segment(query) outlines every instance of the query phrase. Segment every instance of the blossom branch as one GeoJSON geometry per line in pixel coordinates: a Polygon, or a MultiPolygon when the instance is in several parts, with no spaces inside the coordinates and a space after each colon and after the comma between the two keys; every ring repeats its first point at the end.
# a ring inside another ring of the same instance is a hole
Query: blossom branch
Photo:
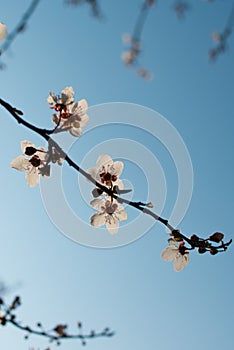
{"type": "Polygon", "coordinates": [[[0,325],[5,326],[10,324],[17,328],[25,333],[25,339],[28,339],[31,334],[47,338],[50,342],[54,342],[58,345],[60,345],[62,340],[67,339],[79,339],[82,345],[85,345],[87,340],[100,337],[110,337],[114,335],[114,332],[107,327],[99,332],[92,330],[88,333],[84,334],[82,328],[82,323],[80,322],[77,323],[78,333],[76,334],[71,334],[67,332],[68,325],[64,324],[59,324],[49,330],[45,330],[40,322],[37,323],[37,329],[27,325],[23,325],[16,317],[15,311],[21,304],[20,296],[16,296],[12,303],[10,305],[6,305],[3,299],[0,299],[0,308],[1,312],[0,317],[0,325]]]}
{"type": "MultiPolygon", "coordinates": [[[[91,217],[91,225],[96,226],[106,225],[109,232],[115,234],[118,230],[119,221],[123,221],[128,218],[123,208],[116,203],[126,204],[150,216],[164,225],[170,230],[172,238],[169,239],[170,246],[163,252],[162,256],[164,260],[175,258],[175,270],[178,271],[185,267],[189,260],[187,251],[197,249],[200,254],[208,252],[213,255],[226,251],[232,240],[225,243],[223,240],[224,236],[221,232],[216,232],[205,239],[194,234],[190,237],[188,237],[175,228],[165,219],[161,217],[149,209],[153,205],[150,203],[146,203],[130,201],[119,195],[124,194],[129,192],[129,190],[121,190],[118,185],[113,185],[113,183],[117,183],[118,175],[122,172],[123,162],[113,162],[110,157],[106,155],[101,157],[98,162],[100,169],[92,168],[87,171],[84,170],[68,156],[50,135],[57,131],[58,124],[51,130],[39,128],[28,122],[22,118],[23,112],[13,107],[5,101],[0,98],[0,104],[21,124],[43,137],[48,143],[49,154],[46,161],[44,160],[45,165],[39,169],[41,176],[47,175],[50,161],[59,163],[60,159],[64,159],[71,167],[81,174],[96,187],[92,192],[94,198],[101,196],[109,196],[110,199],[94,199],[90,204],[99,211],[91,217]],[[185,247],[185,241],[189,246],[185,247]],[[180,259],[178,263],[178,255],[180,259]],[[114,227],[111,226],[113,222],[114,227]]],[[[75,118],[69,111],[69,105],[72,105],[72,111],[75,110],[79,118],[83,117],[88,103],[84,100],[80,101],[81,106],[77,103],[73,105],[73,90],[70,86],[62,91],[62,98],[50,94],[48,101],[54,109],[60,113],[61,119],[65,118],[65,122],[70,119],[75,118]],[[85,105],[85,108],[80,107],[85,105]]],[[[48,153],[42,148],[37,149],[30,143],[24,140],[22,149],[25,154],[29,156],[34,155],[28,162],[37,169],[40,164],[40,158],[38,154],[48,153]]],[[[21,155],[14,160],[14,164],[21,161],[21,155]]],[[[19,166],[13,165],[16,169],[21,170],[19,166]]],[[[33,186],[37,184],[37,182],[33,182],[33,186]]]]}
{"type": "Polygon", "coordinates": [[[144,203],[140,202],[133,202],[119,196],[112,190],[95,180],[89,173],[84,170],[70,158],[54,140],[50,136],[54,131],[50,129],[43,129],[36,126],[28,122],[22,118],[23,112],[13,107],[7,102],[0,98],[0,104],[16,119],[18,123],[23,125],[41,136],[48,142],[49,142],[50,146],[56,148],[57,151],[66,162],[73,168],[78,172],[82,174],[86,179],[92,183],[103,192],[107,194],[111,197],[115,199],[120,203],[129,205],[149,215],[155,219],[159,221],[166,226],[171,230],[175,230],[168,222],[168,221],[162,218],[150,210],[145,207],[144,203]]]}

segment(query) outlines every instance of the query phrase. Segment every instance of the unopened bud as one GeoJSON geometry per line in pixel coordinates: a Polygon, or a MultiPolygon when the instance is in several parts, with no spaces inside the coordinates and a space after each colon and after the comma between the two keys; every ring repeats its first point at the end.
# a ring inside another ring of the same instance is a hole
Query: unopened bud
{"type": "Polygon", "coordinates": [[[170,235],[174,237],[174,240],[178,242],[182,242],[183,240],[183,239],[180,234],[180,230],[173,230],[170,235]]]}
{"type": "Polygon", "coordinates": [[[218,252],[219,251],[215,248],[211,248],[210,251],[211,256],[212,255],[216,255],[218,252]]]}
{"type": "Polygon", "coordinates": [[[196,242],[199,241],[199,237],[197,235],[193,234],[190,238],[191,240],[196,242]]]}
{"type": "Polygon", "coordinates": [[[31,146],[25,148],[25,153],[24,151],[25,155],[26,155],[30,156],[36,153],[37,149],[31,146]]]}
{"type": "Polygon", "coordinates": [[[217,243],[221,242],[224,237],[224,234],[223,234],[219,232],[216,232],[208,238],[209,240],[214,242],[217,243]]]}
{"type": "Polygon", "coordinates": [[[103,192],[102,190],[98,188],[94,188],[92,191],[92,194],[94,198],[96,198],[100,196],[103,192]]]}
{"type": "Polygon", "coordinates": [[[207,251],[206,248],[200,247],[198,249],[198,253],[201,254],[203,254],[207,251]]]}
{"type": "Polygon", "coordinates": [[[151,208],[153,208],[153,206],[152,202],[150,202],[146,204],[146,207],[151,208]]]}

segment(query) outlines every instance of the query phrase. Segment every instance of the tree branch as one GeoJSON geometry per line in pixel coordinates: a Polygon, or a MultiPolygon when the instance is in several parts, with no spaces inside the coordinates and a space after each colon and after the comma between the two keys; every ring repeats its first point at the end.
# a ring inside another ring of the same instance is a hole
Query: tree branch
{"type": "Polygon", "coordinates": [[[89,181],[95,185],[98,189],[107,194],[114,199],[119,203],[123,203],[128,205],[150,216],[157,221],[161,222],[165,226],[171,231],[171,235],[178,241],[186,241],[191,247],[187,249],[193,249],[197,248],[204,251],[202,253],[207,251],[214,252],[213,255],[221,251],[226,251],[227,247],[231,244],[232,240],[226,243],[223,242],[222,239],[223,238],[214,240],[210,239],[210,237],[206,239],[200,238],[198,236],[194,235],[189,238],[176,229],[165,219],[161,217],[155,213],[151,210],[147,208],[147,204],[139,202],[130,201],[120,196],[115,192],[111,189],[98,182],[88,173],[72,160],[53,139],[50,135],[52,134],[54,130],[43,129],[35,126],[22,118],[23,112],[13,107],[8,103],[2,99],[0,99],[0,103],[13,117],[18,123],[23,125],[41,136],[49,143],[50,147],[54,147],[64,160],[74,169],[85,177],[89,181]],[[213,245],[213,242],[217,243],[221,242],[221,245],[217,246],[213,245]]]}

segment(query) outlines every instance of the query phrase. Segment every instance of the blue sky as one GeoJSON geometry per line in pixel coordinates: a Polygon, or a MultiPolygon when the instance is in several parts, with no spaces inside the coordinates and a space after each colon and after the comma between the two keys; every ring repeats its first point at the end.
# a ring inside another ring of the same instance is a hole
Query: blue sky
{"type": "MultiPolygon", "coordinates": [[[[156,213],[166,199],[161,212],[164,217],[170,217],[178,192],[178,179],[176,167],[165,145],[155,137],[133,125],[117,124],[126,115],[126,123],[135,115],[130,104],[143,105],[142,117],[136,113],[136,124],[145,120],[146,128],[149,109],[159,113],[174,127],[184,141],[192,162],[194,177],[193,193],[190,205],[178,228],[189,237],[193,232],[205,237],[216,231],[224,232],[227,241],[232,238],[233,192],[233,83],[234,79],[232,35],[229,42],[229,50],[213,64],[208,63],[207,51],[212,46],[211,33],[223,29],[232,5],[230,1],[217,1],[211,4],[196,0],[184,21],[179,21],[172,9],[172,1],[159,1],[149,15],[143,34],[143,51],[141,59],[144,66],[154,73],[153,81],[140,80],[132,69],[126,69],[120,59],[123,50],[122,35],[132,30],[141,1],[101,1],[104,20],[93,19],[87,6],[74,8],[64,5],[62,0],[42,1],[32,17],[24,34],[19,35],[9,50],[2,57],[8,68],[1,72],[1,97],[24,111],[26,119],[42,127],[51,127],[51,112],[46,101],[49,91],[58,93],[66,86],[73,86],[76,93],[76,99],[86,98],[90,106],[90,130],[75,142],[69,153],[74,160],[90,167],[94,166],[96,157],[104,150],[116,159],[126,158],[123,177],[133,189],[133,200],[152,200],[156,213]],[[121,147],[122,143],[116,139],[124,139],[131,146],[135,141],[140,148],[136,162],[130,161],[130,147],[121,147]],[[105,120],[105,124],[94,128],[96,118],[105,120]],[[125,103],[119,114],[114,102],[125,103]],[[146,186],[150,177],[150,193],[146,186]],[[162,191],[165,182],[167,191],[162,191]]],[[[191,262],[182,273],[174,273],[172,264],[163,262],[159,255],[167,245],[167,235],[164,227],[157,223],[137,240],[130,244],[115,249],[97,249],[78,244],[64,236],[51,221],[47,213],[39,187],[30,190],[25,181],[24,175],[10,168],[10,161],[20,153],[20,141],[27,139],[38,145],[45,145],[41,138],[18,124],[2,109],[1,118],[1,262],[0,278],[11,286],[18,282],[20,286],[5,298],[10,301],[15,292],[22,297],[23,306],[18,310],[19,319],[31,325],[41,321],[47,329],[59,323],[68,323],[74,332],[76,322],[82,320],[86,332],[91,329],[100,330],[109,325],[117,333],[113,338],[91,340],[86,349],[104,350],[151,349],[209,349],[231,348],[234,340],[233,267],[233,248],[214,257],[207,254],[200,256],[195,252],[191,252],[191,262]]],[[[65,164],[62,170],[63,189],[67,201],[77,216],[88,223],[93,212],[87,204],[92,187],[78,178],[77,174],[65,164]]],[[[33,336],[27,343],[20,331],[9,326],[0,330],[0,348],[24,350],[30,347],[45,349],[48,345],[46,341],[33,336]]],[[[18,2],[10,0],[1,4],[0,21],[5,23],[11,31],[30,2],[25,0],[18,2]]],[[[61,348],[75,350],[81,345],[73,341],[63,342],[61,348]]],[[[127,209],[130,223],[139,214],[131,209],[127,209]]],[[[95,236],[108,235],[103,230],[93,231],[95,236]]],[[[61,203],[55,200],[54,207],[61,211],[61,203]]],[[[152,219],[142,219],[153,225],[152,219]]]]}

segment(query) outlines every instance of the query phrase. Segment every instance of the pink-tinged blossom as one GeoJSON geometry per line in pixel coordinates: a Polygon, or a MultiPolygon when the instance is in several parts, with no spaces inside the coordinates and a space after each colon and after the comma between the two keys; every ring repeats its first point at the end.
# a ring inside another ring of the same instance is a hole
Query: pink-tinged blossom
{"type": "Polygon", "coordinates": [[[168,240],[169,244],[167,248],[163,250],[161,254],[161,258],[165,261],[173,261],[174,263],[174,269],[177,273],[178,272],[184,269],[189,262],[189,253],[184,245],[184,242],[179,243],[174,240],[172,238],[168,240]]]}
{"type": "Polygon", "coordinates": [[[11,163],[11,167],[17,170],[21,171],[25,171],[26,175],[26,181],[30,187],[35,187],[39,183],[40,175],[45,176],[49,176],[49,167],[45,173],[45,169],[47,153],[43,147],[35,148],[34,144],[28,141],[21,141],[21,147],[22,151],[25,155],[21,155],[13,159],[11,163]],[[31,150],[31,156],[26,155],[30,153],[31,150]]]}
{"type": "Polygon", "coordinates": [[[127,215],[123,207],[115,200],[107,199],[108,200],[100,199],[95,199],[90,202],[91,206],[97,210],[99,212],[92,215],[91,220],[91,225],[95,227],[99,227],[105,225],[110,234],[115,234],[118,232],[119,226],[119,222],[127,220],[127,215]]]}

